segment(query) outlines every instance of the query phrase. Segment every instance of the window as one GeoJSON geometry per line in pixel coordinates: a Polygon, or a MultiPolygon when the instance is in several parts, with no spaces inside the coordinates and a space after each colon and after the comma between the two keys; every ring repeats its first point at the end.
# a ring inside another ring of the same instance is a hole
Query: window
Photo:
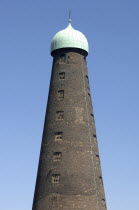
{"type": "Polygon", "coordinates": [[[56,184],[60,183],[60,174],[53,174],[52,177],[52,183],[56,184]]]}
{"type": "Polygon", "coordinates": [[[60,58],[63,63],[66,59],[66,55],[65,54],[62,54],[61,53],[60,58]]]}
{"type": "Polygon", "coordinates": [[[102,202],[102,206],[105,206],[106,208],[106,204],[105,199],[102,199],[101,202],[102,202]]]}
{"type": "Polygon", "coordinates": [[[90,114],[93,121],[93,127],[95,125],[94,116],[94,114],[90,114]]]}
{"type": "Polygon", "coordinates": [[[90,100],[91,100],[91,96],[89,92],[88,95],[90,100]]]}
{"type": "Polygon", "coordinates": [[[58,132],[56,133],[55,134],[55,141],[62,141],[63,137],[63,133],[62,132],[58,132]]]}
{"type": "Polygon", "coordinates": [[[100,164],[100,162],[99,155],[96,155],[96,163],[99,164],[100,164]]]}
{"type": "Polygon", "coordinates": [[[94,114],[90,114],[93,120],[94,123],[94,114]]]}
{"type": "Polygon", "coordinates": [[[89,83],[89,79],[87,75],[85,77],[85,83],[88,90],[90,90],[89,83]]]}
{"type": "Polygon", "coordinates": [[[64,90],[59,90],[57,93],[58,100],[59,99],[64,99],[64,90]]]}
{"type": "Polygon", "coordinates": [[[59,79],[65,79],[65,72],[60,72],[59,75],[59,79]]]}
{"type": "Polygon", "coordinates": [[[99,176],[100,184],[103,185],[103,181],[101,176],[99,176]]]}
{"type": "Polygon", "coordinates": [[[96,135],[93,135],[94,142],[97,143],[97,140],[96,135]]]}
{"type": "Polygon", "coordinates": [[[89,84],[89,79],[87,75],[86,76],[87,81],[89,84]]]}
{"type": "Polygon", "coordinates": [[[61,159],[62,153],[60,152],[57,152],[53,153],[53,160],[56,161],[60,161],[61,159]]]}
{"type": "Polygon", "coordinates": [[[64,118],[64,111],[57,111],[56,114],[56,119],[59,120],[63,120],[64,118]]]}

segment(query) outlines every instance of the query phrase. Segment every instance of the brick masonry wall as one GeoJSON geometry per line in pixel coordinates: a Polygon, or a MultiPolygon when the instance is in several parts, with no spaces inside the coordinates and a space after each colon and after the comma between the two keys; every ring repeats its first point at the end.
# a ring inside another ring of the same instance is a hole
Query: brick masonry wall
{"type": "Polygon", "coordinates": [[[38,171],[33,206],[32,210],[66,210],[71,209],[102,210],[106,209],[106,205],[99,156],[94,118],[91,99],[86,61],[86,53],[79,49],[60,49],[53,52],[53,63],[49,94],[46,115],[44,126],[41,150],[38,171]]]}

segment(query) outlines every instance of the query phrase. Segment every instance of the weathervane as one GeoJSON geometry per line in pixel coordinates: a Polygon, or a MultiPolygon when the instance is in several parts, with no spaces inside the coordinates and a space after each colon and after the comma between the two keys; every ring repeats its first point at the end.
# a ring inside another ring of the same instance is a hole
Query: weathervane
{"type": "Polygon", "coordinates": [[[69,21],[68,19],[69,23],[71,23],[72,19],[71,21],[71,9],[69,12],[69,21]]]}

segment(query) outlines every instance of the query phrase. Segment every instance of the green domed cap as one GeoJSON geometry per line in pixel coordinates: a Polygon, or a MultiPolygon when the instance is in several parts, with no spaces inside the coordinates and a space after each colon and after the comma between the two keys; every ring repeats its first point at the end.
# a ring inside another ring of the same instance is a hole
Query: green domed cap
{"type": "Polygon", "coordinates": [[[71,23],[69,23],[68,27],[66,29],[62,30],[57,33],[56,34],[53,38],[51,44],[51,53],[55,50],[63,48],[78,48],[84,50],[88,53],[88,42],[85,36],[79,31],[74,29],[71,25],[71,23]]]}

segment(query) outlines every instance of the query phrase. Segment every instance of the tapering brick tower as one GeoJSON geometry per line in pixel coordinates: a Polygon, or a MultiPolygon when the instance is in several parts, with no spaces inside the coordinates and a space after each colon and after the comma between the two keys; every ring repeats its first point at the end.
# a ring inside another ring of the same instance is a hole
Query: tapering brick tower
{"type": "Polygon", "coordinates": [[[43,134],[37,178],[33,206],[32,210],[106,210],[106,206],[103,183],[100,164],[97,141],[95,125],[91,99],[86,61],[86,57],[88,54],[88,44],[87,40],[83,34],[72,27],[69,21],[69,26],[64,30],[57,33],[52,40],[51,47],[51,54],[53,57],[53,64],[49,95],[43,134]]]}

